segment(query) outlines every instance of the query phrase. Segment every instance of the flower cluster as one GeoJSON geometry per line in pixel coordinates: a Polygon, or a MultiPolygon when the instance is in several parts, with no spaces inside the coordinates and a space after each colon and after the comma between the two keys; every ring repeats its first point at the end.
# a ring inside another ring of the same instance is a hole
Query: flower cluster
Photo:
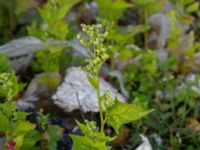
{"type": "Polygon", "coordinates": [[[98,129],[96,125],[96,122],[92,121],[85,120],[86,126],[88,130],[88,131],[90,134],[91,135],[93,133],[98,132],[98,129]]]}
{"type": "Polygon", "coordinates": [[[106,109],[107,108],[113,105],[114,103],[113,99],[111,97],[109,92],[107,90],[102,97],[101,95],[101,105],[103,110],[105,111],[106,109]]]}
{"type": "Polygon", "coordinates": [[[12,73],[8,73],[4,72],[5,73],[1,73],[0,76],[0,96],[5,98],[10,101],[15,96],[16,92],[15,88],[16,89],[15,83],[16,79],[14,75],[12,73]]]}
{"type": "Polygon", "coordinates": [[[95,76],[97,76],[101,67],[106,60],[107,60],[109,56],[103,43],[105,39],[108,34],[108,32],[106,32],[101,24],[95,25],[86,25],[82,24],[82,30],[88,35],[86,36],[78,35],[77,37],[83,45],[87,48],[89,52],[92,56],[92,59],[88,59],[85,61],[89,64],[83,68],[90,73],[95,76]]]}

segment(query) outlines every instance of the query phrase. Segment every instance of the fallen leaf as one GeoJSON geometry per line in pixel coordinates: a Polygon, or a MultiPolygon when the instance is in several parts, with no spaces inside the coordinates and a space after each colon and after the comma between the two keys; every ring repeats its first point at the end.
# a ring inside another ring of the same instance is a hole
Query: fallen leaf
{"type": "Polygon", "coordinates": [[[128,138],[131,131],[130,129],[126,127],[122,127],[118,135],[112,142],[114,144],[119,145],[117,144],[121,145],[119,144],[124,144],[127,139],[128,138]]]}
{"type": "Polygon", "coordinates": [[[188,117],[187,122],[188,120],[187,127],[195,131],[200,131],[200,122],[195,118],[189,118],[188,117]]]}

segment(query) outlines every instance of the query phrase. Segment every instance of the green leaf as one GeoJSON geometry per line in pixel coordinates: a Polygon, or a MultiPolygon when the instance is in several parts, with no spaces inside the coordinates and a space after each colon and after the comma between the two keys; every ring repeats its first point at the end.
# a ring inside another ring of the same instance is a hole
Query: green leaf
{"type": "Polygon", "coordinates": [[[99,11],[99,17],[104,18],[110,21],[117,21],[117,19],[118,19],[122,16],[124,11],[128,8],[132,7],[132,4],[125,2],[125,0],[114,0],[116,1],[110,0],[98,0],[96,1],[99,7],[98,13],[99,11]]]}
{"type": "Polygon", "coordinates": [[[89,135],[89,132],[86,126],[78,121],[76,120],[77,125],[78,125],[81,130],[81,132],[85,135],[89,135]]]}
{"type": "Polygon", "coordinates": [[[199,3],[197,2],[195,3],[194,3],[188,6],[186,10],[186,12],[191,13],[195,12],[199,10],[199,3]]]}
{"type": "Polygon", "coordinates": [[[19,15],[24,12],[28,10],[31,6],[33,2],[32,0],[16,0],[16,5],[15,14],[18,15],[19,15]]]}
{"type": "Polygon", "coordinates": [[[95,142],[91,139],[85,136],[74,135],[70,135],[70,137],[71,137],[73,141],[73,145],[72,150],[110,150],[110,148],[106,146],[106,143],[104,142],[98,142],[100,141],[95,142]]]}
{"type": "Polygon", "coordinates": [[[156,1],[157,0],[134,0],[132,1],[139,5],[148,5],[153,3],[154,5],[156,1]]]}
{"type": "MultiPolygon", "coordinates": [[[[193,2],[193,0],[180,0],[180,4],[183,6],[187,5],[193,2]]],[[[179,1],[175,0],[175,2],[179,3],[179,1]]]]}
{"type": "Polygon", "coordinates": [[[9,126],[9,121],[7,117],[0,111],[0,131],[6,131],[6,130],[9,126]]]}
{"type": "Polygon", "coordinates": [[[43,115],[42,113],[38,116],[37,117],[37,121],[39,125],[42,130],[45,130],[47,123],[48,123],[49,115],[43,115]]]}
{"type": "Polygon", "coordinates": [[[123,61],[128,59],[132,57],[132,53],[129,49],[126,49],[122,50],[119,57],[121,61],[122,60],[123,61]]]}
{"type": "Polygon", "coordinates": [[[107,110],[107,120],[108,124],[110,124],[115,130],[118,134],[118,132],[121,126],[122,125],[139,119],[151,112],[153,111],[151,110],[146,110],[140,107],[132,105],[132,104],[123,103],[116,99],[114,104],[110,107],[107,110]]]}
{"type": "Polygon", "coordinates": [[[20,121],[22,120],[19,121],[15,124],[14,131],[18,133],[20,132],[24,132],[32,130],[35,128],[35,125],[27,121],[20,121]]]}
{"type": "Polygon", "coordinates": [[[111,137],[107,136],[103,133],[99,132],[99,130],[96,126],[95,129],[91,130],[91,127],[88,127],[88,126],[81,123],[77,121],[76,122],[84,135],[88,137],[94,141],[108,142],[112,141],[117,137],[111,137]]]}
{"type": "Polygon", "coordinates": [[[145,12],[148,16],[149,16],[158,12],[161,11],[164,6],[165,2],[162,1],[164,0],[132,0],[135,4],[139,5],[140,9],[142,14],[140,15],[144,15],[145,12]]]}
{"type": "Polygon", "coordinates": [[[38,26],[36,24],[32,24],[32,26],[28,28],[29,32],[29,33],[34,34],[39,36],[41,37],[40,38],[51,37],[62,40],[65,40],[68,30],[68,25],[64,20],[65,15],[68,13],[72,6],[81,1],[79,0],[50,0],[42,7],[37,9],[40,15],[44,21],[47,25],[48,26],[44,29],[45,28],[41,28],[38,30],[39,32],[33,30],[37,29],[36,30],[38,29],[34,27],[38,26]],[[41,36],[40,35],[41,31],[42,32],[41,36]]]}
{"type": "Polygon", "coordinates": [[[5,72],[11,71],[11,65],[9,59],[2,53],[0,53],[0,73],[5,72]]]}
{"type": "Polygon", "coordinates": [[[7,115],[5,116],[9,116],[9,117],[13,115],[13,111],[17,110],[16,109],[16,102],[12,101],[14,102],[8,102],[1,104],[0,105],[0,111],[1,111],[5,114],[7,115]]]}
{"type": "Polygon", "coordinates": [[[15,146],[15,150],[20,150],[20,148],[23,144],[24,136],[24,134],[20,134],[19,136],[15,137],[14,142],[15,140],[16,145],[15,146]]]}
{"type": "Polygon", "coordinates": [[[58,14],[57,14],[59,18],[63,18],[66,14],[66,13],[70,12],[69,11],[72,7],[73,6],[82,0],[58,0],[58,2],[60,5],[61,6],[58,14]]]}
{"type": "Polygon", "coordinates": [[[19,120],[24,120],[25,122],[27,115],[31,114],[26,112],[17,111],[15,115],[18,121],[19,120]]]}
{"type": "Polygon", "coordinates": [[[91,85],[96,89],[98,88],[98,81],[95,80],[92,76],[88,75],[87,74],[87,78],[91,85]]]}
{"type": "Polygon", "coordinates": [[[50,127],[49,125],[47,131],[50,138],[49,142],[48,143],[48,150],[55,150],[57,146],[57,142],[60,138],[61,135],[58,134],[58,131],[62,129],[60,127],[55,125],[51,125],[50,127]]]}
{"type": "Polygon", "coordinates": [[[25,134],[23,144],[21,147],[21,150],[27,150],[31,149],[32,150],[33,146],[34,148],[37,141],[38,142],[40,139],[41,141],[42,136],[39,131],[34,130],[30,130],[32,131],[29,131],[25,134]]]}
{"type": "Polygon", "coordinates": [[[19,90],[17,80],[17,78],[13,70],[11,73],[0,73],[0,85],[4,85],[5,86],[0,86],[0,97],[5,98],[8,100],[12,100],[12,98],[16,96],[19,90]]]}

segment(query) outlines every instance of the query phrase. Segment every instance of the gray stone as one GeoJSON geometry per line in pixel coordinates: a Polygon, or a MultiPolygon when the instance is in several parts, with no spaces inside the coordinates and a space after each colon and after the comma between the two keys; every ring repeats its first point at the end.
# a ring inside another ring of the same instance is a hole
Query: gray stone
{"type": "Polygon", "coordinates": [[[37,38],[29,36],[30,37],[25,37],[18,39],[12,41],[4,45],[0,46],[0,53],[3,53],[7,55],[12,61],[12,65],[16,72],[23,70],[27,68],[27,66],[29,66],[33,59],[33,55],[36,50],[41,50],[45,49],[46,46],[53,45],[53,46],[60,45],[73,47],[72,48],[74,56],[78,54],[86,57],[90,57],[85,47],[81,45],[79,41],[77,39],[73,39],[70,41],[60,41],[52,39],[49,39],[45,41],[43,41],[37,38]]]}
{"type": "Polygon", "coordinates": [[[5,141],[6,141],[5,137],[0,137],[0,149],[2,150],[4,146],[5,141]]]}
{"type": "MultiPolygon", "coordinates": [[[[54,100],[54,103],[67,112],[70,112],[77,109],[81,109],[84,112],[98,112],[99,110],[97,97],[96,90],[92,87],[87,79],[87,74],[86,72],[75,67],[72,67],[67,70],[67,74],[64,79],[63,83],[58,87],[57,92],[53,95],[52,99],[54,100]]],[[[118,99],[124,102],[125,102],[125,98],[120,94],[108,83],[103,79],[101,78],[99,82],[100,82],[100,94],[103,95],[105,91],[109,91],[112,98],[118,97],[118,99]]]]}
{"type": "Polygon", "coordinates": [[[51,97],[52,93],[53,95],[52,91],[55,91],[60,81],[61,76],[57,73],[43,73],[35,76],[30,83],[23,96],[20,100],[17,101],[17,105],[18,109],[23,110],[25,110],[30,107],[33,108],[35,107],[34,103],[40,100],[40,97],[51,97]],[[55,85],[55,87],[48,87],[47,83],[42,82],[42,78],[46,78],[44,77],[49,77],[50,79],[51,80],[55,78],[59,80],[58,81],[57,85],[55,85]]]}

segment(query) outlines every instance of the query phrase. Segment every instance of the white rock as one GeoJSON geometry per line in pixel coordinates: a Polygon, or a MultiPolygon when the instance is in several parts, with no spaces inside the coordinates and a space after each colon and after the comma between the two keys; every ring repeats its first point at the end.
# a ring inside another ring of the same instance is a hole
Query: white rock
{"type": "MultiPolygon", "coordinates": [[[[194,74],[193,73],[189,74],[186,78],[186,80],[196,83],[192,86],[191,85],[191,89],[195,92],[197,92],[200,96],[200,80],[195,78],[198,77],[194,74]]],[[[185,84],[185,86],[186,86],[186,85],[185,84]]]]}
{"type": "MultiPolygon", "coordinates": [[[[87,79],[87,74],[86,72],[75,67],[72,67],[67,70],[67,74],[62,84],[58,87],[57,92],[53,95],[52,99],[54,100],[54,103],[67,112],[70,112],[77,109],[81,109],[84,112],[98,112],[98,103],[96,91],[90,84],[87,79]]],[[[125,98],[117,92],[117,90],[112,87],[109,83],[102,79],[100,79],[100,90],[101,96],[105,91],[109,91],[113,99],[117,96],[119,100],[125,102],[125,98]]]]}
{"type": "Polygon", "coordinates": [[[24,37],[19,39],[13,40],[10,42],[4,45],[0,46],[0,52],[4,53],[10,58],[22,56],[22,55],[26,55],[30,53],[35,51],[35,49],[41,48],[42,44],[42,43],[43,42],[38,39],[34,37],[24,37]]]}
{"type": "Polygon", "coordinates": [[[4,145],[6,141],[5,137],[0,137],[0,149],[3,150],[4,149],[4,145]]]}
{"type": "Polygon", "coordinates": [[[19,39],[13,40],[10,42],[4,45],[0,46],[0,53],[5,53],[11,60],[12,58],[12,67],[17,71],[24,69],[29,65],[32,60],[34,51],[37,49],[40,49],[42,46],[42,42],[38,39],[34,37],[24,37],[19,39]]]}
{"type": "Polygon", "coordinates": [[[60,45],[73,47],[71,48],[75,51],[73,51],[73,54],[76,55],[78,54],[86,57],[90,57],[85,47],[81,45],[79,41],[77,39],[73,39],[70,41],[60,41],[52,39],[48,39],[45,41],[43,41],[35,37],[27,36],[29,37],[25,37],[18,39],[12,40],[12,41],[6,44],[0,46],[0,53],[3,53],[7,55],[12,61],[12,66],[15,71],[18,72],[18,71],[26,69],[30,64],[33,59],[33,55],[36,50],[41,50],[45,49],[46,45],[55,45],[53,46],[60,45]]]}
{"type": "Polygon", "coordinates": [[[141,134],[140,136],[141,136],[143,142],[140,146],[135,149],[137,150],[152,150],[152,148],[149,142],[148,138],[141,134]]]}
{"type": "Polygon", "coordinates": [[[166,39],[168,38],[169,34],[169,21],[166,15],[165,15],[161,13],[157,13],[157,14],[151,16],[149,20],[150,23],[155,31],[156,31],[153,37],[150,37],[150,41],[151,41],[155,40],[157,43],[159,47],[160,48],[164,47],[166,43],[166,39]]]}
{"type": "Polygon", "coordinates": [[[154,138],[154,139],[156,143],[156,145],[159,149],[162,145],[162,138],[159,136],[161,135],[159,135],[155,133],[155,134],[150,135],[154,138]]]}
{"type": "Polygon", "coordinates": [[[25,110],[29,108],[33,108],[35,107],[34,103],[40,100],[40,97],[51,97],[51,90],[55,90],[59,83],[54,87],[50,87],[53,89],[49,89],[48,85],[45,83],[41,82],[43,77],[48,77],[51,79],[49,80],[56,78],[60,80],[60,75],[57,73],[43,73],[36,75],[32,80],[29,85],[24,94],[22,98],[17,101],[17,105],[18,109],[23,110],[25,110]]]}

